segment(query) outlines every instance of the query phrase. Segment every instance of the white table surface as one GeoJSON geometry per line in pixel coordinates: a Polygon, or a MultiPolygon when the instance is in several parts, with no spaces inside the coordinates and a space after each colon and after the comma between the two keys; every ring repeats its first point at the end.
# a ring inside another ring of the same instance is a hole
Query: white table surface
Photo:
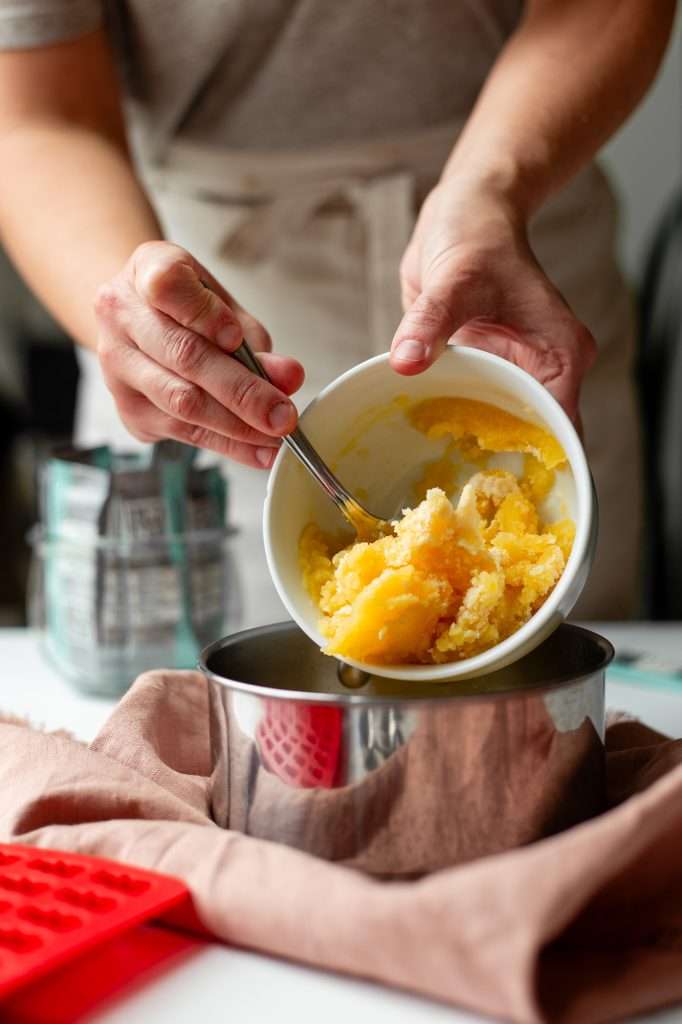
{"type": "MultiPolygon", "coordinates": [[[[277,1020],[281,1024],[347,1024],[348,1019],[375,1024],[451,1023],[473,1024],[482,1018],[380,986],[341,977],[215,944],[209,944],[188,962],[153,981],[132,996],[89,1019],[92,1024],[169,1024],[188,1021],[212,1022],[277,1020]]],[[[59,678],[41,656],[34,635],[25,629],[0,629],[0,710],[27,717],[32,723],[48,728],[67,728],[83,740],[93,737],[113,707],[113,701],[81,696],[59,678]]],[[[626,681],[613,672],[607,681],[607,707],[625,710],[668,735],[682,737],[682,687],[645,685],[626,681]]],[[[595,626],[619,648],[644,650],[682,661],[682,623],[670,625],[631,624],[595,626]]],[[[682,1024],[682,1006],[632,1020],[663,1024],[682,1024]]]]}

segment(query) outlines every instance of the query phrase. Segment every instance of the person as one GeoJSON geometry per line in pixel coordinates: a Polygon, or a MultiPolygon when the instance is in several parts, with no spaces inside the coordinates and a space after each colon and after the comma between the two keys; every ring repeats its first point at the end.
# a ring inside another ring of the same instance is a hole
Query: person
{"type": "Polygon", "coordinates": [[[174,0],[0,0],[0,230],[12,258],[38,294],[82,347],[77,439],[81,443],[172,438],[230,457],[234,515],[248,541],[246,622],[252,625],[278,616],[258,538],[259,503],[278,444],[298,419],[293,394],[306,400],[347,367],[390,346],[392,367],[400,374],[421,373],[451,343],[486,348],[518,363],[545,385],[578,424],[581,391],[584,432],[601,504],[601,537],[595,568],[579,611],[588,616],[624,618],[632,612],[636,589],[640,496],[637,419],[631,379],[633,320],[630,298],[614,259],[615,209],[611,193],[592,157],[644,95],[662,59],[674,14],[674,0],[476,0],[381,0],[323,4],[314,0],[210,0],[200,5],[174,0]],[[273,385],[256,378],[229,356],[244,336],[260,353],[273,385]]]}

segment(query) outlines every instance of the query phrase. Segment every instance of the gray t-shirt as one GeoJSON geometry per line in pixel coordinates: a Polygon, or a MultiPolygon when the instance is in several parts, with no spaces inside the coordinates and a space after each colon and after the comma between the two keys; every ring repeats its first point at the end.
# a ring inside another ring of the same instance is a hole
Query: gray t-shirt
{"type": "Polygon", "coordinates": [[[129,110],[152,150],[162,150],[166,140],[179,134],[203,142],[242,149],[290,149],[395,135],[467,116],[491,66],[519,18],[523,0],[209,0],[0,0],[0,48],[29,48],[73,38],[104,24],[121,68],[129,110]]]}

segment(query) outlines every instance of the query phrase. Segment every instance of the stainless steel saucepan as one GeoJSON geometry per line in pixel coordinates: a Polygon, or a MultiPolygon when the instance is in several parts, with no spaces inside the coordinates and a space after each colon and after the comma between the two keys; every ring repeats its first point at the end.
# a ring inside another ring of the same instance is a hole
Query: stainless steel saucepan
{"type": "Polygon", "coordinates": [[[213,760],[212,813],[218,825],[284,844],[385,877],[410,877],[531,842],[589,818],[604,805],[604,675],[614,651],[608,641],[584,629],[565,624],[530,655],[510,667],[474,680],[416,683],[339,672],[339,662],[326,656],[291,622],[240,632],[205,649],[201,663],[209,684],[213,760]]]}

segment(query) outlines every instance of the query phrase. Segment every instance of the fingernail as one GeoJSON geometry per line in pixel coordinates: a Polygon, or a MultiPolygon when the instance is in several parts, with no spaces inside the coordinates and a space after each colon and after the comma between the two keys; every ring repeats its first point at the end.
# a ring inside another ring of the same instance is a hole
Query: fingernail
{"type": "Polygon", "coordinates": [[[272,464],[277,453],[277,449],[266,447],[256,448],[256,453],[255,453],[257,461],[265,468],[269,468],[272,464]]]}
{"type": "Polygon", "coordinates": [[[291,426],[293,426],[294,418],[294,410],[292,404],[285,402],[279,402],[272,407],[269,414],[269,422],[271,427],[277,431],[284,431],[291,426]]]}
{"type": "Polygon", "coordinates": [[[242,330],[239,324],[231,323],[220,327],[216,334],[216,339],[219,346],[229,349],[233,349],[241,342],[242,330]]]}
{"type": "Polygon", "coordinates": [[[403,339],[394,349],[393,354],[400,360],[412,362],[419,362],[425,360],[427,353],[426,346],[420,341],[409,339],[403,339]]]}

